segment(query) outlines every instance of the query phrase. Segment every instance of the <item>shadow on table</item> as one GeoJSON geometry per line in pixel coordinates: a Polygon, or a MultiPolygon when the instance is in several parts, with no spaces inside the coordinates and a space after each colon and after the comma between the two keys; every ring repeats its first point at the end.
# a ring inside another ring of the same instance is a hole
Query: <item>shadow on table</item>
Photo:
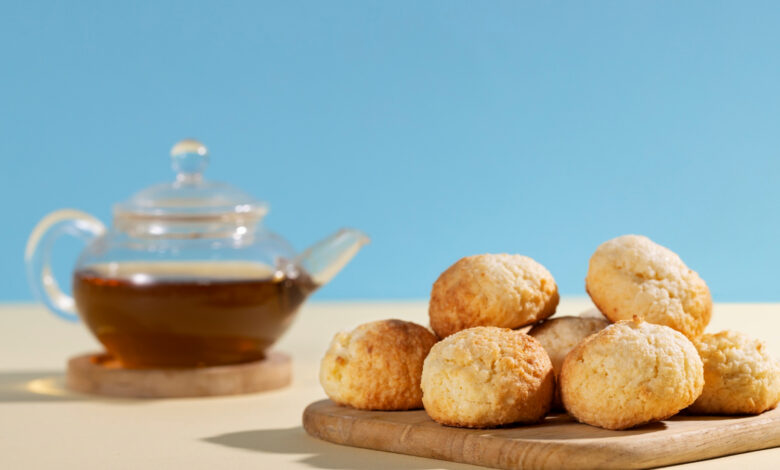
{"type": "Polygon", "coordinates": [[[207,442],[233,448],[265,453],[298,454],[309,454],[301,458],[298,462],[314,468],[329,469],[364,469],[385,470],[402,468],[416,470],[440,468],[444,465],[452,469],[471,469],[478,468],[473,466],[384,452],[375,451],[338,445],[322,441],[311,437],[300,426],[286,429],[252,430],[223,434],[202,439],[207,442]]]}

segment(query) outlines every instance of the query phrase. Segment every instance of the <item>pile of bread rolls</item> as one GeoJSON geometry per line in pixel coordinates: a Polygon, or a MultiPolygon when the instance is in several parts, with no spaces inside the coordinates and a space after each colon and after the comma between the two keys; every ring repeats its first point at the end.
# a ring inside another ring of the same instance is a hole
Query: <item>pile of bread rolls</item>
{"type": "Polygon", "coordinates": [[[711,317],[712,301],[707,284],[674,253],[643,236],[627,235],[604,242],[591,257],[585,287],[598,310],[575,316],[553,318],[559,299],[556,283],[547,269],[532,259],[521,255],[489,254],[464,257],[442,273],[433,286],[429,307],[431,331],[414,323],[397,320],[376,321],[336,335],[321,363],[320,380],[327,395],[336,403],[368,410],[406,410],[424,407],[430,418],[444,425],[479,428],[538,422],[552,410],[563,410],[578,421],[608,429],[626,429],[673,416],[681,411],[700,414],[757,414],[776,407],[780,399],[780,364],[770,357],[763,343],[736,332],[703,333],[711,317]]]}

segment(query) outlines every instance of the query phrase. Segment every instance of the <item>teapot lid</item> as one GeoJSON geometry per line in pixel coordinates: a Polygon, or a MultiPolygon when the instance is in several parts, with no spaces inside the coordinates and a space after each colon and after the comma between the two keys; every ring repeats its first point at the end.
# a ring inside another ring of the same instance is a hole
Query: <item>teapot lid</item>
{"type": "Polygon", "coordinates": [[[247,193],[230,184],[204,180],[203,174],[209,159],[207,148],[199,141],[192,139],[185,139],[175,144],[171,150],[172,166],[177,175],[175,181],[151,186],[136,193],[126,201],[116,204],[114,208],[115,215],[120,217],[167,218],[194,220],[240,216],[248,218],[260,218],[268,212],[269,207],[266,202],[257,200],[247,193]]]}

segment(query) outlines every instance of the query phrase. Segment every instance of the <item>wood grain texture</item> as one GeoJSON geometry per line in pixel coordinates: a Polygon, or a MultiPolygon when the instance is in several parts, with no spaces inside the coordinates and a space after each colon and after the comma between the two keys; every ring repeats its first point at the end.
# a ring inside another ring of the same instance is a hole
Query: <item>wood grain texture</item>
{"type": "Polygon", "coordinates": [[[700,460],[748,451],[780,446],[780,410],[773,410],[757,416],[741,417],[704,417],[679,415],[668,420],[625,431],[610,431],[578,423],[565,414],[551,415],[538,425],[479,430],[446,427],[433,422],[423,410],[396,412],[363,411],[337,405],[328,399],[309,404],[303,415],[303,426],[311,436],[339,444],[504,469],[551,469],[646,468],[700,460]]]}
{"type": "Polygon", "coordinates": [[[263,360],[233,365],[180,369],[125,369],[103,354],[87,354],[71,358],[68,363],[66,377],[66,384],[69,389],[79,392],[106,396],[136,398],[169,398],[219,396],[252,393],[277,389],[289,385],[292,377],[290,356],[282,353],[272,352],[263,360]]]}

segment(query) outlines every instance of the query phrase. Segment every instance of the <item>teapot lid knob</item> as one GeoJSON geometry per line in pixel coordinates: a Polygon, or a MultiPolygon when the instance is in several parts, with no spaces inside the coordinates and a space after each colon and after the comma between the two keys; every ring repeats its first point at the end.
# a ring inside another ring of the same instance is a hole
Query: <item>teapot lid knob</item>
{"type": "Polygon", "coordinates": [[[188,182],[196,182],[202,180],[202,174],[208,163],[208,151],[205,145],[199,141],[194,139],[185,139],[176,143],[172,148],[170,152],[172,159],[172,167],[177,173],[177,181],[188,182]]]}

